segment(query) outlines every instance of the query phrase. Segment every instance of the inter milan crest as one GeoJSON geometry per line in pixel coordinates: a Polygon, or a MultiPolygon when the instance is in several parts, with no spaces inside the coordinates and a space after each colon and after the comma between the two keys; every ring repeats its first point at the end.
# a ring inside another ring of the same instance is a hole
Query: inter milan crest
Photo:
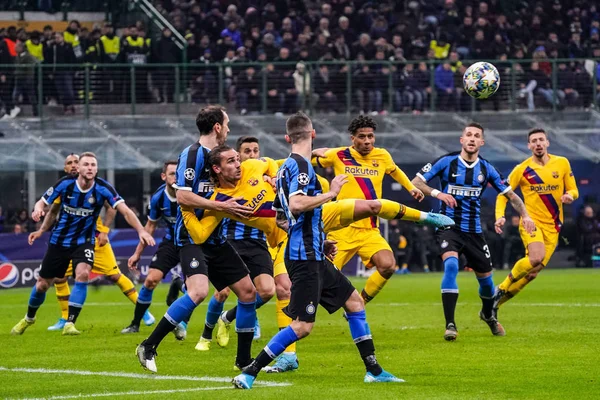
{"type": "Polygon", "coordinates": [[[93,205],[95,202],[95,198],[92,196],[90,196],[88,200],[89,204],[93,205]]]}
{"type": "Polygon", "coordinates": [[[483,174],[479,174],[477,178],[479,183],[482,183],[483,182],[485,178],[483,174]]]}
{"type": "Polygon", "coordinates": [[[190,263],[190,268],[194,269],[198,267],[200,263],[199,262],[199,261],[194,258],[190,263]]]}
{"type": "Polygon", "coordinates": [[[300,173],[297,178],[299,184],[303,185],[304,186],[308,185],[310,181],[308,174],[304,173],[300,173]]]}
{"type": "Polygon", "coordinates": [[[447,248],[449,244],[445,239],[443,242],[442,240],[441,247],[442,248],[444,249],[447,248]]]}
{"type": "Polygon", "coordinates": [[[559,173],[557,171],[553,171],[552,173],[552,177],[555,179],[558,179],[559,177],[559,173]]]}
{"type": "Polygon", "coordinates": [[[192,168],[187,168],[184,172],[184,176],[186,180],[193,180],[195,177],[195,170],[192,168]]]}
{"type": "Polygon", "coordinates": [[[315,313],[316,312],[316,308],[314,304],[311,302],[308,306],[307,304],[306,310],[307,314],[311,315],[315,313]]]}

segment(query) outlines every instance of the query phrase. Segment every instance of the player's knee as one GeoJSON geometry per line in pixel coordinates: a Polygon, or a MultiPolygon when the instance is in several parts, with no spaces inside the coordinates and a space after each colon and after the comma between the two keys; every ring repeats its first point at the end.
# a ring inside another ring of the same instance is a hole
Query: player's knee
{"type": "Polygon", "coordinates": [[[276,289],[274,283],[267,283],[269,284],[264,284],[257,288],[257,292],[261,299],[265,302],[269,301],[275,294],[276,293],[276,289]]]}
{"type": "Polygon", "coordinates": [[[76,272],[75,280],[79,282],[88,282],[89,280],[89,271],[86,269],[81,269],[76,272]]]}
{"type": "Polygon", "coordinates": [[[275,278],[275,287],[276,291],[277,299],[282,300],[286,300],[290,299],[291,293],[291,281],[287,278],[283,278],[284,275],[280,275],[275,278]]]}
{"type": "Polygon", "coordinates": [[[230,289],[228,288],[226,288],[221,291],[215,291],[215,292],[214,296],[217,301],[221,303],[227,300],[228,297],[230,293],[230,289]]]}
{"type": "Polygon", "coordinates": [[[37,291],[44,292],[45,292],[49,289],[50,285],[50,282],[44,278],[38,277],[38,279],[36,283],[36,287],[37,291]]]}
{"type": "Polygon", "coordinates": [[[248,276],[247,279],[242,280],[242,281],[237,283],[234,288],[236,294],[239,300],[243,302],[251,302],[255,301],[256,295],[256,289],[249,278],[248,276]]]}
{"type": "Polygon", "coordinates": [[[543,260],[544,260],[545,254],[544,252],[537,252],[535,253],[530,253],[529,258],[530,264],[534,267],[536,267],[542,264],[543,260]]]}
{"type": "Polygon", "coordinates": [[[150,290],[154,290],[160,282],[162,280],[163,276],[162,272],[159,271],[151,268],[144,282],[144,286],[148,289],[150,290]]]}
{"type": "Polygon", "coordinates": [[[67,282],[68,278],[66,277],[62,277],[64,278],[56,278],[54,281],[55,284],[61,284],[67,282]]]}
{"type": "Polygon", "coordinates": [[[378,271],[384,278],[388,278],[392,276],[394,274],[395,270],[395,261],[392,255],[389,260],[387,259],[381,262],[376,267],[378,271]]]}
{"type": "Polygon", "coordinates": [[[119,280],[122,275],[123,274],[115,274],[117,275],[113,275],[107,276],[108,279],[114,283],[115,283],[119,280]]]}
{"type": "Polygon", "coordinates": [[[309,322],[305,322],[297,320],[293,320],[290,326],[296,334],[298,338],[298,339],[302,339],[310,334],[314,325],[314,323],[309,322]]]}
{"type": "Polygon", "coordinates": [[[365,307],[363,298],[360,295],[355,289],[354,291],[350,297],[346,302],[344,306],[344,309],[348,312],[358,312],[363,311],[365,307]]]}
{"type": "Polygon", "coordinates": [[[201,303],[207,296],[208,294],[208,287],[205,288],[201,287],[194,287],[192,288],[188,287],[187,290],[187,295],[197,304],[201,303]]]}

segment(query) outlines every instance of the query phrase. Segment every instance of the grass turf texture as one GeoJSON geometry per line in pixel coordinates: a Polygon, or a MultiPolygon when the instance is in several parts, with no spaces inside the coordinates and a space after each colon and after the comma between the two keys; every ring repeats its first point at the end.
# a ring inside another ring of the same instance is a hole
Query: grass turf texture
{"type": "MultiPolygon", "coordinates": [[[[306,398],[514,399],[598,398],[600,391],[600,367],[597,334],[600,330],[600,299],[598,295],[599,270],[548,270],[500,310],[500,319],[507,331],[507,337],[493,337],[486,324],[479,320],[480,301],[477,294],[477,283],[472,273],[459,273],[460,296],[457,310],[458,340],[453,343],[443,341],[444,322],[439,290],[440,274],[394,276],[379,296],[367,306],[367,316],[374,337],[378,358],[384,368],[407,381],[401,384],[366,384],[362,382],[365,371],[341,312],[331,315],[319,308],[317,323],[312,335],[299,343],[300,370],[293,373],[260,375],[257,381],[288,382],[290,387],[255,386],[250,392],[229,390],[226,382],[145,379],[122,377],[27,373],[0,369],[0,398],[71,396],[134,391],[138,392],[193,388],[207,388],[202,391],[144,394],[149,399],[202,397],[234,399],[243,398],[279,399],[306,398]]],[[[136,345],[151,332],[151,328],[142,326],[140,335],[120,335],[119,330],[128,325],[134,308],[115,287],[104,287],[99,290],[91,289],[77,326],[83,333],[78,337],[62,337],[59,332],[48,332],[45,328],[55,322],[59,313],[53,290],[49,292],[35,324],[21,337],[10,337],[10,329],[25,313],[29,290],[1,290],[0,295],[0,342],[2,346],[0,367],[97,371],[147,374],[140,367],[134,353],[136,345]]],[[[198,307],[191,320],[186,341],[178,342],[170,334],[158,349],[157,363],[160,375],[232,377],[236,340],[232,328],[232,341],[227,349],[219,348],[214,340],[210,352],[197,352],[194,346],[202,330],[206,308],[206,302],[198,307]]],[[[253,355],[257,354],[276,331],[274,301],[258,310],[263,336],[253,347],[253,355]]],[[[161,285],[155,292],[151,310],[158,320],[165,310],[166,285],[161,285]]],[[[498,284],[505,271],[496,273],[495,279],[498,284]]],[[[362,288],[364,281],[356,278],[355,287],[362,288]]],[[[225,306],[234,305],[233,295],[225,306]]],[[[109,398],[126,398],[123,394],[109,398]]]]}

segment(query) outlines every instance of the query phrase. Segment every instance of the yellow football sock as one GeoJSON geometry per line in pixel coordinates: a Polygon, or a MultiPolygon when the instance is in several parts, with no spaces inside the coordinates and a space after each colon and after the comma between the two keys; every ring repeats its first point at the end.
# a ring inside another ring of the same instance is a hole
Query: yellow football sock
{"type": "Polygon", "coordinates": [[[424,219],[424,213],[416,209],[408,207],[400,203],[399,203],[385,199],[377,199],[381,204],[381,209],[377,216],[386,219],[399,219],[416,222],[420,221],[424,219]]]}
{"type": "Polygon", "coordinates": [[[117,281],[116,284],[121,290],[126,297],[133,303],[136,304],[138,298],[138,294],[136,290],[132,281],[125,275],[121,274],[121,275],[117,281]]]}
{"type": "Polygon", "coordinates": [[[532,281],[532,279],[528,279],[527,275],[517,281],[513,282],[509,287],[507,291],[500,301],[498,306],[500,306],[508,301],[518,294],[522,289],[532,281]]]}
{"type": "MultiPolygon", "coordinates": [[[[276,307],[277,323],[280,330],[290,325],[293,320],[285,314],[282,310],[288,305],[290,301],[289,299],[285,300],[281,300],[277,299],[276,302],[276,307]]],[[[292,353],[296,353],[296,342],[294,342],[285,349],[284,352],[292,353]]]]}
{"type": "Polygon", "coordinates": [[[528,257],[524,257],[516,262],[508,276],[505,279],[499,286],[499,290],[500,289],[507,292],[512,283],[518,281],[526,275],[533,267],[530,262],[528,257]]]}
{"type": "Polygon", "coordinates": [[[384,278],[376,269],[369,277],[361,294],[365,302],[369,302],[371,300],[382,290],[386,283],[387,283],[388,279],[384,278]]]}
{"type": "Polygon", "coordinates": [[[70,293],[70,288],[67,281],[60,283],[56,283],[54,284],[56,292],[57,299],[61,310],[61,318],[68,319],[68,310],[69,306],[68,305],[70,293]]]}

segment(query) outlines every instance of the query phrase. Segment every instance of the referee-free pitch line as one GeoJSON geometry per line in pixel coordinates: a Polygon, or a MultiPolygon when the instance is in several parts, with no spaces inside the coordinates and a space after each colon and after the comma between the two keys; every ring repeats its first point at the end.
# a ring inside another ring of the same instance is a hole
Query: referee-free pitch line
{"type": "Polygon", "coordinates": [[[140,391],[112,392],[95,393],[70,395],[62,395],[46,397],[24,398],[20,398],[17,400],[52,400],[77,399],[107,397],[116,397],[118,398],[126,396],[162,394],[186,393],[200,391],[225,390],[236,389],[232,386],[222,386],[218,387],[208,387],[196,388],[178,389],[162,390],[140,391]]]}
{"type": "MultiPolygon", "coordinates": [[[[232,377],[189,376],[165,375],[157,375],[123,372],[101,371],[69,370],[39,368],[9,368],[0,366],[0,372],[34,373],[45,374],[65,374],[72,375],[95,376],[130,378],[152,380],[160,380],[171,381],[175,380],[184,381],[197,381],[208,382],[231,383],[232,377]]],[[[258,386],[276,387],[289,386],[292,384],[286,382],[277,382],[260,380],[255,383],[258,386]]]]}

